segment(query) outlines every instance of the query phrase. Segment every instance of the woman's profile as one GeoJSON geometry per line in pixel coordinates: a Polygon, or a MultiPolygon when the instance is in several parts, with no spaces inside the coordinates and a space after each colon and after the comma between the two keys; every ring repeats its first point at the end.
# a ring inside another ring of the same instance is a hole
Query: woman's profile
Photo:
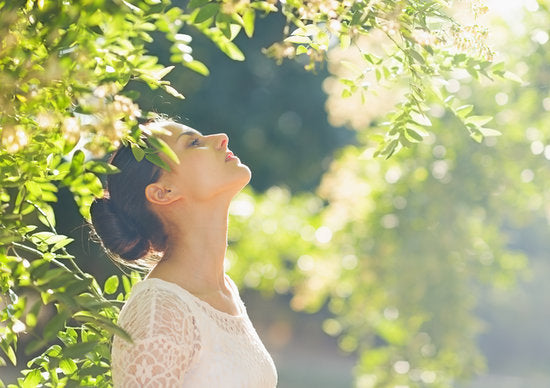
{"type": "Polygon", "coordinates": [[[92,224],[104,247],[112,255],[129,264],[158,257],[145,279],[135,285],[119,316],[119,324],[131,335],[133,342],[114,336],[112,352],[112,374],[115,387],[255,387],[268,388],[277,386],[277,376],[274,364],[251,323],[236,286],[223,270],[227,243],[228,211],[231,200],[250,180],[251,172],[228,148],[228,138],[226,134],[204,135],[193,129],[171,121],[148,124],[160,126],[167,132],[160,136],[171,148],[179,159],[179,164],[160,155],[169,164],[170,170],[160,168],[145,159],[139,162],[134,157],[130,148],[122,146],[114,155],[111,161],[121,172],[108,176],[105,198],[96,199],[91,208],[92,224]]]}

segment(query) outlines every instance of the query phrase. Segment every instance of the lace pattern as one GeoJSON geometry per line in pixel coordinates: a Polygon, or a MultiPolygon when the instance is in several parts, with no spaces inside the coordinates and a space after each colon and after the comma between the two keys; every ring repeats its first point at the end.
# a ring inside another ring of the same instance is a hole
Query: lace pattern
{"type": "Polygon", "coordinates": [[[240,335],[244,334],[247,330],[246,322],[243,318],[246,313],[246,308],[238,296],[238,290],[235,284],[227,276],[234,296],[237,296],[237,303],[239,311],[239,315],[231,315],[216,309],[206,302],[197,297],[186,290],[174,284],[157,279],[149,279],[149,281],[160,282],[164,283],[165,287],[173,288],[175,293],[182,293],[186,295],[193,304],[197,307],[223,330],[231,334],[240,335]]]}
{"type": "Polygon", "coordinates": [[[118,323],[129,332],[133,340],[132,344],[116,336],[113,343],[112,358],[112,372],[115,387],[191,387],[268,388],[275,387],[277,382],[276,371],[272,360],[253,327],[248,317],[235,285],[228,277],[234,298],[237,302],[240,314],[235,316],[220,311],[175,284],[158,279],[150,278],[137,284],[132,291],[132,295],[121,312],[118,323]]]}
{"type": "Polygon", "coordinates": [[[112,360],[113,378],[116,387],[160,387],[179,386],[183,381],[185,372],[190,368],[200,351],[200,335],[195,319],[188,306],[173,294],[161,289],[149,288],[135,296],[145,303],[135,303],[137,298],[131,299],[121,313],[119,324],[132,336],[133,344],[118,337],[114,338],[112,360]]]}

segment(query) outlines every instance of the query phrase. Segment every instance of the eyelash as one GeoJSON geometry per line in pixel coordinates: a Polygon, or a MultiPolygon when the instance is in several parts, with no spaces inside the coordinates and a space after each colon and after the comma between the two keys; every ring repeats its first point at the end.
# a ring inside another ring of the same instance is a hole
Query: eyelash
{"type": "Polygon", "coordinates": [[[200,145],[199,139],[197,138],[195,138],[190,144],[190,146],[196,146],[200,145]]]}

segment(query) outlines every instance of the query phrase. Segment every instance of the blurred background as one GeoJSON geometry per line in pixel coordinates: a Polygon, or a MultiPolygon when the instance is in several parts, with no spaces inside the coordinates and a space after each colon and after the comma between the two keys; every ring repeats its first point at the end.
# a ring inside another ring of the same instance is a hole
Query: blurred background
{"type": "MultiPolygon", "coordinates": [[[[233,152],[254,171],[250,187],[233,203],[227,269],[240,286],[250,315],[278,367],[280,388],[369,387],[387,374],[405,375],[422,386],[454,386],[460,388],[550,387],[550,281],[549,243],[550,239],[550,52],[549,47],[550,13],[546,1],[492,1],[484,19],[495,54],[522,82],[475,80],[464,70],[445,80],[445,88],[476,105],[476,114],[495,116],[488,125],[503,132],[501,137],[490,137],[478,145],[435,98],[429,110],[433,121],[425,142],[386,161],[372,156],[376,147],[370,137],[375,127],[399,99],[400,87],[376,90],[363,105],[357,97],[342,98],[342,85],[336,80],[345,70],[339,65],[343,57],[353,62],[353,54],[331,50],[328,64],[316,74],[304,71],[304,63],[287,61],[279,65],[262,54],[262,49],[278,39],[284,20],[275,14],[258,23],[254,39],[239,38],[237,42],[247,57],[243,63],[232,61],[201,36],[194,36],[194,56],[210,66],[209,78],[179,68],[167,77],[187,98],[182,102],[161,91],[131,83],[130,88],[141,93],[137,101],[144,110],[161,112],[204,133],[227,132],[233,152]],[[439,372],[450,369],[455,380],[438,380],[439,372]],[[394,358],[398,347],[402,358],[394,358]]],[[[85,270],[102,280],[119,271],[88,238],[88,233],[69,192],[61,193],[56,209],[59,232],[77,239],[70,249],[85,270]]],[[[168,63],[168,43],[158,38],[153,47],[161,63],[168,63]]],[[[16,372],[0,367],[5,382],[16,372]]]]}

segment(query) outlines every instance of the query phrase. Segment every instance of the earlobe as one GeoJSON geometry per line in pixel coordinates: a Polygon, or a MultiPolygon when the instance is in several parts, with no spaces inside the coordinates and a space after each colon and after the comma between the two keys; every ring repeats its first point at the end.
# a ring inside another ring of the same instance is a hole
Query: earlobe
{"type": "Polygon", "coordinates": [[[151,203],[159,205],[166,205],[170,204],[180,198],[174,195],[171,189],[169,189],[157,183],[153,183],[148,185],[145,189],[145,195],[148,201],[151,203]]]}

